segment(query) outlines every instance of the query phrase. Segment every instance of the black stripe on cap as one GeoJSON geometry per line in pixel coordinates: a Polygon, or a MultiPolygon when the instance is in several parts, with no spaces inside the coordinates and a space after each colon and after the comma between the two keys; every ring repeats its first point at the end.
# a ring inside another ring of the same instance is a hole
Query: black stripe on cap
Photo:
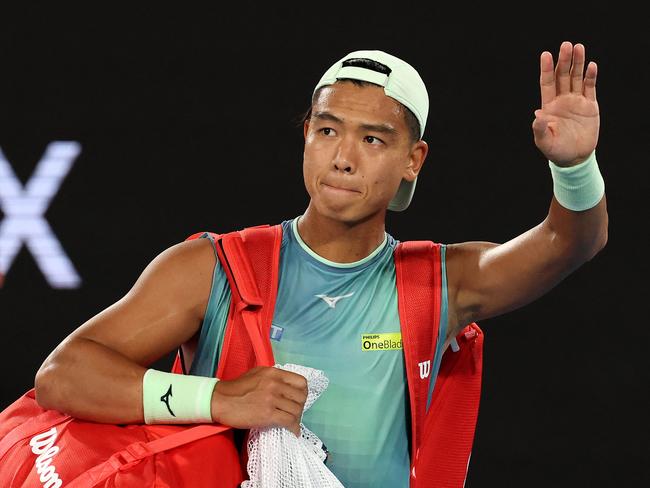
{"type": "Polygon", "coordinates": [[[366,68],[367,69],[387,75],[389,75],[392,71],[389,67],[383,64],[368,58],[351,58],[343,61],[342,66],[344,67],[349,66],[366,68]]]}

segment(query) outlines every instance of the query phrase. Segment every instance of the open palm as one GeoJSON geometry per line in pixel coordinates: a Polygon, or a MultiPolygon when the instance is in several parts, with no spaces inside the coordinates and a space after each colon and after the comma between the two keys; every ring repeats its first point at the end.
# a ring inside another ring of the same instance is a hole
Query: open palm
{"type": "Polygon", "coordinates": [[[585,49],[582,44],[573,45],[567,41],[561,44],[557,65],[554,69],[552,55],[547,50],[540,55],[540,74],[541,108],[535,111],[535,119],[532,125],[535,143],[545,157],[560,166],[572,166],[585,160],[596,147],[599,131],[599,110],[596,98],[596,84],[597,68],[596,63],[590,62],[584,71],[585,49]]]}

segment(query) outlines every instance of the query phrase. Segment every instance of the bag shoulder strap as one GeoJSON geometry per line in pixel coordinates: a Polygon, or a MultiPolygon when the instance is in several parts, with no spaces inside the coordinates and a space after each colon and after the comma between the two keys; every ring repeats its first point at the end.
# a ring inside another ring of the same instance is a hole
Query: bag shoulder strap
{"type": "Polygon", "coordinates": [[[82,473],[66,485],[67,488],[82,488],[93,487],[106,480],[118,471],[126,469],[148,457],[183,445],[201,439],[224,432],[231,429],[231,427],[217,424],[200,424],[149,442],[136,442],[113,454],[107,459],[82,473]]]}
{"type": "MultiPolygon", "coordinates": [[[[218,260],[228,279],[232,298],[220,361],[215,376],[226,379],[237,376],[256,364],[272,366],[274,363],[270,341],[264,339],[269,336],[277,290],[279,253],[282,236],[281,224],[265,225],[247,227],[242,230],[223,234],[206,231],[193,233],[184,240],[188,241],[200,238],[207,234],[214,240],[218,260]],[[231,326],[233,321],[244,320],[244,316],[248,318],[243,327],[231,326]],[[253,359],[251,351],[255,353],[253,359]]],[[[182,351],[179,347],[171,371],[178,374],[184,374],[182,351]]]]}
{"type": "Polygon", "coordinates": [[[410,448],[412,465],[421,440],[433,359],[437,343],[437,333],[440,315],[441,279],[440,245],[429,241],[404,241],[397,245],[394,254],[399,313],[403,344],[410,405],[411,435],[411,443],[410,448]]]}
{"type": "Polygon", "coordinates": [[[465,482],[477,420],[481,389],[483,332],[476,323],[469,324],[457,335],[454,347],[443,356],[428,410],[427,406],[431,366],[436,348],[442,291],[441,245],[428,241],[408,241],[398,244],[395,255],[398,301],[403,340],[411,409],[411,488],[418,486],[447,486],[451,488],[462,488],[465,482]]]}
{"type": "Polygon", "coordinates": [[[475,322],[465,327],[456,337],[457,347],[446,352],[442,359],[431,402],[426,418],[421,446],[416,458],[416,466],[417,486],[444,486],[452,488],[464,488],[477,422],[481,391],[482,373],[483,332],[475,322]]]}
{"type": "MultiPolygon", "coordinates": [[[[215,376],[224,379],[234,378],[256,365],[272,366],[274,362],[269,336],[276,298],[279,272],[279,256],[282,237],[282,224],[264,225],[247,227],[242,230],[221,234],[205,231],[192,234],[185,240],[193,240],[208,234],[213,238],[218,258],[228,280],[232,297],[220,359],[215,376]]],[[[183,374],[182,354],[179,348],[171,372],[183,374]]]]}
{"type": "Polygon", "coordinates": [[[274,360],[270,340],[270,332],[277,292],[279,269],[279,256],[282,237],[282,228],[280,224],[272,226],[266,225],[246,228],[243,230],[223,235],[220,241],[221,246],[217,246],[220,260],[229,282],[232,296],[231,306],[240,314],[229,313],[219,365],[216,374],[219,378],[228,379],[238,376],[256,365],[273,366],[274,360]]]}

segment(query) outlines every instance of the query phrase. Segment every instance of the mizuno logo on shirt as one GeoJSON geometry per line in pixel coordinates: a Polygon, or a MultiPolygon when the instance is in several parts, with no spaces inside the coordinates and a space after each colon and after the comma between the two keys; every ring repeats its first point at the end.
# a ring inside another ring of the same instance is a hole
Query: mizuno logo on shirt
{"type": "Polygon", "coordinates": [[[331,308],[335,308],[338,301],[344,298],[352,297],[351,296],[355,293],[353,292],[350,293],[345,295],[332,297],[322,294],[314,295],[317,297],[322,299],[331,308]]]}

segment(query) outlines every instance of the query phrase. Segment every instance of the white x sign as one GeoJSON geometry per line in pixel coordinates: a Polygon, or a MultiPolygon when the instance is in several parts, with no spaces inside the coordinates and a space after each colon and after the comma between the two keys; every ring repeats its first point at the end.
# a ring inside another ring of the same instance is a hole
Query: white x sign
{"type": "Polygon", "coordinates": [[[24,188],[4,155],[0,149],[0,206],[5,216],[0,223],[0,286],[2,286],[2,278],[9,270],[23,243],[25,243],[50,286],[54,288],[77,288],[82,281],[44,217],[51,201],[58,191],[63,181],[81,150],[80,144],[73,141],[56,141],[50,143],[24,188]]]}

